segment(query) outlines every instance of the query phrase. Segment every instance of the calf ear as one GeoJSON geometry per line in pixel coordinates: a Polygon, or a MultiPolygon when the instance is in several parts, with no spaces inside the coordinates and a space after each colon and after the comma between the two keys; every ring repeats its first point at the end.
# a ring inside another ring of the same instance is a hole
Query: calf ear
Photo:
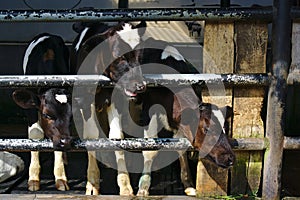
{"type": "Polygon", "coordinates": [[[134,26],[134,28],[138,28],[138,33],[141,38],[144,34],[146,30],[146,27],[147,25],[145,21],[141,21],[140,23],[134,26]]]}
{"type": "Polygon", "coordinates": [[[211,109],[211,104],[209,103],[202,103],[199,105],[200,115],[202,117],[210,118],[212,107],[211,109]]]}
{"type": "Polygon", "coordinates": [[[38,108],[38,100],[37,95],[32,92],[28,90],[22,89],[18,89],[20,90],[15,90],[12,95],[12,97],[16,104],[21,107],[25,109],[36,108],[38,108]]]}
{"type": "Polygon", "coordinates": [[[81,30],[82,32],[85,27],[86,27],[84,23],[82,22],[77,22],[73,24],[72,27],[73,30],[78,33],[81,33],[81,30]]]}
{"type": "Polygon", "coordinates": [[[225,114],[226,114],[225,117],[226,120],[232,117],[233,115],[233,108],[229,106],[227,106],[220,108],[220,109],[224,115],[225,114]]]}

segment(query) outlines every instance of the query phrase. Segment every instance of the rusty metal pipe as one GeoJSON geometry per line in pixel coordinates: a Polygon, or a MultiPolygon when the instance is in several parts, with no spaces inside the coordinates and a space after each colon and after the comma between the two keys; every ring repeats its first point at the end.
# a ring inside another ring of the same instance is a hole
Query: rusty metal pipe
{"type": "Polygon", "coordinates": [[[272,7],[265,7],[260,8],[190,8],[179,8],[133,9],[100,9],[78,10],[0,10],[0,21],[3,22],[64,22],[87,21],[140,21],[138,20],[156,21],[160,20],[167,21],[196,20],[227,20],[225,21],[232,20],[236,21],[239,20],[262,20],[271,21],[272,17],[272,7]]]}
{"type": "MultiPolygon", "coordinates": [[[[262,86],[260,87],[268,86],[270,81],[268,74],[200,74],[144,74],[145,80],[149,87],[155,87],[160,85],[169,86],[187,86],[193,84],[203,86],[207,84],[216,84],[223,83],[227,87],[233,87],[262,86]]],[[[62,76],[58,75],[34,76],[30,75],[28,76],[0,76],[0,88],[40,87],[61,87],[82,86],[84,87],[89,86],[93,86],[97,85],[103,87],[110,87],[114,85],[107,77],[100,75],[66,75],[62,76]]]]}
{"type": "MultiPolygon", "coordinates": [[[[91,140],[82,140],[78,139],[73,141],[72,147],[69,151],[78,151],[97,150],[108,151],[125,150],[130,151],[153,150],[169,151],[184,150],[191,150],[192,146],[188,140],[184,138],[164,138],[146,139],[142,139],[136,138],[132,139],[116,140],[104,138],[99,139],[91,140]]],[[[32,151],[53,151],[53,144],[49,139],[42,140],[20,139],[0,139],[0,151],[23,151],[27,152],[32,151]]]]}
{"type": "MultiPolygon", "coordinates": [[[[185,150],[190,151],[194,150],[189,141],[185,138],[131,138],[119,140],[104,138],[99,139],[93,139],[85,140],[77,139],[72,143],[72,147],[67,151],[85,151],[89,150],[114,151],[118,150],[135,151],[149,150],[172,151],[185,150]]],[[[45,151],[43,152],[53,151],[53,144],[50,140],[46,139],[42,140],[20,139],[0,139],[0,151],[24,152],[37,151],[45,151]]],[[[234,150],[242,151],[243,150],[263,150],[267,148],[269,143],[266,139],[254,138],[239,138],[237,139],[232,139],[230,142],[234,150]]],[[[293,140],[287,139],[285,145],[288,148],[296,148],[300,148],[299,143],[297,147],[294,146],[300,141],[298,140],[293,140]]]]}

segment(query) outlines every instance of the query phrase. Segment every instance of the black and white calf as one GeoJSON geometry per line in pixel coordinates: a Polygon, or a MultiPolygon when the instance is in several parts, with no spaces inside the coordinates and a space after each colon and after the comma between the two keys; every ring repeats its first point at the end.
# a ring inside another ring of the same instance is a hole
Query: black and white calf
{"type": "MultiPolygon", "coordinates": [[[[121,122],[123,115],[124,104],[120,103],[124,100],[136,98],[137,94],[143,92],[146,88],[141,71],[139,61],[139,51],[134,49],[140,41],[140,36],[137,30],[131,24],[125,23],[110,25],[99,23],[76,23],[73,27],[79,34],[73,44],[72,57],[71,63],[77,70],[77,74],[102,74],[115,83],[115,87],[111,91],[99,89],[96,94],[91,94],[92,98],[87,94],[87,97],[81,96],[77,97],[79,103],[84,101],[85,105],[81,105],[81,110],[83,121],[83,137],[91,139],[99,138],[100,134],[96,124],[96,120],[95,109],[107,112],[109,127],[109,138],[114,139],[124,139],[121,122]],[[119,95],[117,99],[118,103],[112,100],[112,94],[117,91],[119,95]]],[[[87,175],[87,179],[86,194],[93,195],[99,194],[100,182],[100,174],[95,155],[95,152],[89,151],[88,156],[89,161],[87,175]]],[[[120,195],[133,195],[133,191],[130,182],[129,175],[126,168],[124,152],[120,151],[115,152],[118,169],[118,175],[117,180],[120,191],[120,195]]]]}
{"type": "MultiPolygon", "coordinates": [[[[57,149],[61,150],[69,148],[71,139],[70,134],[70,123],[72,115],[71,108],[71,98],[69,93],[67,90],[60,88],[43,88],[35,90],[19,89],[14,91],[13,96],[14,101],[21,107],[25,109],[29,124],[28,133],[28,138],[33,139],[42,139],[45,137],[50,138],[53,142],[54,149],[57,149]]],[[[61,37],[45,33],[36,36],[28,46],[25,53],[23,63],[24,75],[57,75],[70,74],[68,55],[68,50],[61,37]]],[[[69,188],[63,162],[63,151],[55,151],[54,176],[55,174],[56,188],[59,190],[69,190],[69,188]]],[[[31,153],[31,161],[29,171],[28,189],[31,191],[36,191],[40,189],[40,180],[39,176],[40,172],[39,152],[33,151],[31,153]]]]}

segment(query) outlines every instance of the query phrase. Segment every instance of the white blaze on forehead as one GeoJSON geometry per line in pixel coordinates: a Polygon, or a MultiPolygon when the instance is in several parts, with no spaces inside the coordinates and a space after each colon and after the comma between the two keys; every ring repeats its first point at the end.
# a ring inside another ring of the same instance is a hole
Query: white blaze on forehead
{"type": "Polygon", "coordinates": [[[140,37],[138,33],[138,29],[132,29],[132,26],[130,24],[126,23],[123,26],[123,30],[117,31],[118,35],[120,36],[123,41],[130,45],[130,46],[133,50],[135,46],[136,47],[140,41],[140,37]]]}
{"type": "Polygon", "coordinates": [[[34,48],[40,43],[46,39],[50,37],[48,36],[44,36],[42,37],[41,37],[37,40],[32,41],[26,50],[23,60],[23,71],[25,75],[26,72],[26,67],[28,62],[29,56],[34,48]]]}
{"type": "Polygon", "coordinates": [[[222,128],[223,131],[223,128],[225,121],[224,117],[221,111],[219,110],[214,110],[213,108],[212,112],[217,119],[220,124],[220,125],[222,128]]]}
{"type": "Polygon", "coordinates": [[[185,61],[184,57],[182,56],[176,48],[171,46],[167,46],[164,50],[161,55],[161,59],[164,60],[162,59],[166,59],[170,56],[179,61],[185,61]]]}
{"type": "Polygon", "coordinates": [[[56,94],[55,97],[56,100],[62,104],[65,103],[67,103],[67,95],[63,94],[56,94]]]}
{"type": "Polygon", "coordinates": [[[78,51],[84,37],[89,29],[87,26],[81,33],[78,41],[75,47],[75,50],[78,51]]]}

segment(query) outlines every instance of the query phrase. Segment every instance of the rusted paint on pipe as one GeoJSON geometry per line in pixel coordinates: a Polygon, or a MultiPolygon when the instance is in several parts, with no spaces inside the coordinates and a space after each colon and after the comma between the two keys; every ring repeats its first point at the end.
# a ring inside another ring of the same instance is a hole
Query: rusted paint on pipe
{"type": "Polygon", "coordinates": [[[240,138],[238,139],[234,139],[230,141],[230,142],[232,146],[235,150],[240,150],[254,151],[265,150],[268,146],[268,141],[267,139],[259,138],[240,138]]]}
{"type": "Polygon", "coordinates": [[[102,86],[111,86],[112,84],[110,81],[110,79],[102,75],[82,75],[78,76],[68,75],[58,75],[52,76],[54,75],[39,76],[30,75],[26,76],[0,76],[0,87],[7,87],[12,88],[17,87],[15,88],[24,87],[60,87],[81,86],[97,85],[102,86]]]}
{"type": "MultiPolygon", "coordinates": [[[[193,84],[203,86],[207,84],[218,84],[223,83],[226,87],[235,86],[239,86],[243,87],[250,86],[268,86],[269,82],[269,77],[265,74],[224,74],[220,75],[212,74],[144,74],[145,80],[148,85],[154,87],[162,85],[167,86],[187,86],[193,84]]],[[[61,76],[54,76],[0,76],[0,88],[38,87],[53,87],[88,86],[94,86],[96,85],[104,87],[109,87],[115,85],[107,77],[100,75],[81,75],[75,76],[71,75],[61,76]]]]}
{"type": "Polygon", "coordinates": [[[270,21],[272,18],[272,11],[271,7],[260,8],[171,8],[149,9],[100,9],[78,10],[4,10],[0,11],[0,21],[3,22],[58,22],[93,21],[132,21],[143,20],[152,21],[163,20],[167,21],[182,20],[226,20],[224,21],[233,20],[265,20],[270,21]]]}
{"type": "MultiPolygon", "coordinates": [[[[78,139],[73,141],[72,147],[69,151],[76,151],[97,150],[108,151],[125,150],[130,151],[153,150],[167,151],[184,150],[192,149],[190,142],[184,138],[166,138],[144,139],[140,139],[138,138],[132,139],[116,140],[104,138],[92,140],[82,140],[78,139]]],[[[13,151],[53,151],[53,145],[51,141],[47,139],[42,140],[20,139],[0,139],[0,150],[13,151]]]]}
{"type": "Polygon", "coordinates": [[[299,150],[300,148],[300,137],[286,137],[288,136],[284,137],[284,143],[283,145],[284,149],[291,150],[299,150]]]}
{"type": "MultiPolygon", "coordinates": [[[[90,150],[113,151],[119,150],[134,151],[151,150],[170,151],[185,150],[192,151],[194,150],[189,141],[185,138],[156,138],[152,139],[136,138],[125,139],[121,140],[117,140],[105,138],[98,139],[90,140],[85,140],[77,139],[73,141],[71,149],[66,151],[83,151],[90,150]]],[[[24,152],[35,151],[53,151],[53,145],[51,141],[47,139],[42,140],[20,139],[0,139],[0,151],[20,151],[24,152]]],[[[252,138],[240,138],[231,140],[230,142],[234,150],[265,150],[268,146],[268,142],[266,139],[252,138]]],[[[295,142],[299,142],[299,140],[295,141],[287,140],[287,147],[294,145],[295,142]]]]}

